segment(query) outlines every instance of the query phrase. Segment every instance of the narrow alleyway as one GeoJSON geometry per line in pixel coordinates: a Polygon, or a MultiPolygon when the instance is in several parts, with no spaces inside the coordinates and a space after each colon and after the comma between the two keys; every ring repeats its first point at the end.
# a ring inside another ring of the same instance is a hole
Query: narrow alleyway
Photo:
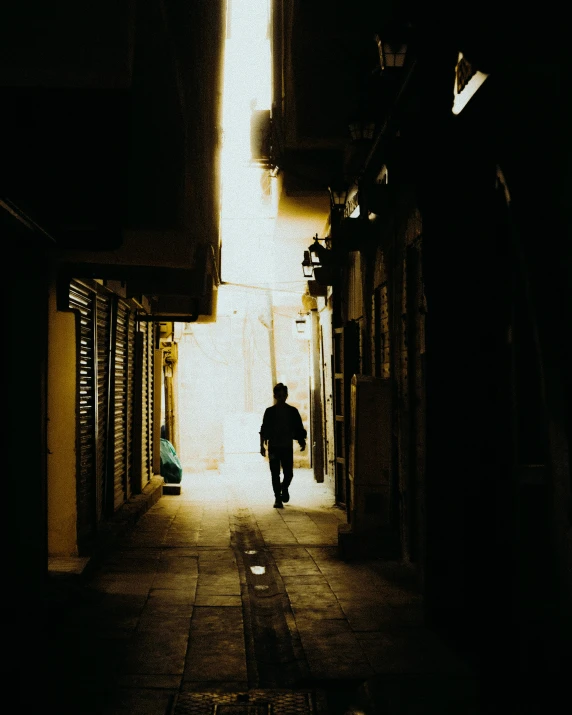
{"type": "Polygon", "coordinates": [[[471,670],[422,625],[422,602],[415,589],[397,570],[379,560],[344,562],[337,554],[337,527],[345,518],[344,511],[334,506],[328,487],[314,482],[311,470],[295,470],[290,502],[282,510],[274,509],[267,464],[259,459],[240,467],[185,474],[180,495],[162,495],[77,582],[64,575],[54,576],[54,596],[49,615],[45,678],[40,700],[55,712],[88,715],[201,715],[215,712],[338,715],[349,712],[382,713],[475,713],[471,670]]]}

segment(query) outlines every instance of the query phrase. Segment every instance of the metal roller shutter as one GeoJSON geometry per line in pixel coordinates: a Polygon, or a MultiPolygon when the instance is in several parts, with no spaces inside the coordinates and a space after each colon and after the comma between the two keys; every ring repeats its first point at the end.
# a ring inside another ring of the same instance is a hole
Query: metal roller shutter
{"type": "Polygon", "coordinates": [[[129,321],[130,306],[123,301],[119,300],[116,305],[115,334],[113,356],[113,438],[111,446],[111,469],[113,477],[113,510],[117,509],[123,504],[127,497],[127,487],[129,480],[127,456],[128,431],[128,422],[129,418],[128,409],[129,370],[128,359],[129,321]]]}
{"type": "Polygon", "coordinates": [[[77,383],[78,387],[77,423],[78,437],[77,505],[78,512],[77,527],[78,546],[81,550],[94,535],[104,510],[108,413],[109,396],[108,389],[111,305],[109,297],[97,294],[93,288],[75,280],[70,282],[69,307],[77,311],[79,316],[77,341],[78,351],[77,383]]]}
{"type": "Polygon", "coordinates": [[[78,354],[77,368],[78,402],[77,408],[78,422],[78,468],[76,484],[78,517],[77,522],[78,540],[80,544],[95,533],[97,520],[96,476],[96,405],[97,395],[96,391],[95,326],[94,296],[93,292],[81,284],[72,281],[70,285],[69,300],[69,307],[77,312],[79,317],[77,338],[78,354]]]}
{"type": "Polygon", "coordinates": [[[126,412],[127,414],[126,427],[126,468],[127,472],[126,487],[126,498],[129,499],[133,493],[134,467],[133,441],[134,435],[134,397],[135,375],[135,345],[136,313],[135,309],[130,309],[127,318],[127,398],[126,412]]]}
{"type": "Polygon", "coordinates": [[[143,396],[144,426],[143,437],[143,447],[144,477],[143,486],[153,477],[153,461],[152,457],[153,453],[153,368],[154,361],[153,359],[154,353],[154,323],[149,322],[145,324],[145,377],[145,388],[143,396]]]}
{"type": "Polygon", "coordinates": [[[152,454],[153,436],[152,432],[153,418],[153,324],[147,321],[143,321],[138,324],[137,336],[138,364],[140,368],[136,373],[140,382],[140,393],[136,398],[136,404],[139,411],[140,422],[135,424],[140,425],[138,452],[135,456],[138,461],[138,475],[140,479],[139,487],[143,489],[153,476],[152,463],[152,454]]]}
{"type": "Polygon", "coordinates": [[[148,350],[147,346],[148,338],[148,324],[144,323],[140,326],[141,348],[141,432],[139,437],[140,441],[141,461],[141,488],[142,490],[149,480],[147,449],[148,411],[147,407],[148,383],[148,350]]]}
{"type": "Polygon", "coordinates": [[[111,329],[111,301],[109,296],[97,293],[96,298],[97,357],[97,473],[96,477],[98,498],[98,522],[107,511],[108,471],[110,440],[109,430],[111,425],[109,412],[111,405],[110,393],[111,329]]]}

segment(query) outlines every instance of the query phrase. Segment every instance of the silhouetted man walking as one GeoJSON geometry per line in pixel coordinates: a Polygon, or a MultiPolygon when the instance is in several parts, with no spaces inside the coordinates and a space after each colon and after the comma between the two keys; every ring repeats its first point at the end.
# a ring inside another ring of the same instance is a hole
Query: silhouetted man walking
{"type": "Polygon", "coordinates": [[[260,452],[262,456],[266,456],[266,444],[268,444],[268,453],[273,489],[275,497],[274,508],[283,508],[283,503],[289,502],[289,487],[293,477],[293,440],[299,443],[301,451],[305,450],[307,433],[305,429],[298,409],[286,402],[288,395],[288,388],[282,383],[278,383],[273,389],[275,404],[265,410],[260,431],[260,452]],[[282,467],[283,482],[280,482],[280,471],[282,467]]]}

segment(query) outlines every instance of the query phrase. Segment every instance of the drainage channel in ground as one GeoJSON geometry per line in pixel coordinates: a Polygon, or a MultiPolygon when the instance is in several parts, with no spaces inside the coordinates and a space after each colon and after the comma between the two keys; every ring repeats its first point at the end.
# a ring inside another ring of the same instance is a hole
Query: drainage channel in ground
{"type": "Polygon", "coordinates": [[[312,681],[286,590],[270,550],[266,549],[264,541],[254,518],[248,509],[235,504],[231,520],[232,545],[240,575],[248,677],[248,690],[232,692],[216,690],[183,691],[178,694],[172,715],[347,715],[364,714],[364,708],[356,707],[356,693],[361,683],[354,681],[312,681]]]}
{"type": "Polygon", "coordinates": [[[320,690],[299,685],[308,678],[308,668],[297,632],[288,597],[271,553],[265,549],[264,541],[249,510],[236,506],[232,518],[232,543],[240,574],[249,690],[240,692],[202,691],[183,691],[178,694],[172,715],[320,715],[327,710],[320,690]]]}
{"type": "Polygon", "coordinates": [[[243,591],[243,610],[245,625],[247,650],[251,650],[248,659],[250,667],[249,682],[253,688],[290,688],[308,677],[308,668],[299,639],[288,597],[271,553],[266,549],[255,520],[247,509],[236,509],[233,526],[233,543],[241,576],[243,591]]]}

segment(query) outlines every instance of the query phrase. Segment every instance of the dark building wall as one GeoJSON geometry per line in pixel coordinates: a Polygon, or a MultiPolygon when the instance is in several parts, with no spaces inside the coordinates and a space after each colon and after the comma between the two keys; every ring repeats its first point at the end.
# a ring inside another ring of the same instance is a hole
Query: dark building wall
{"type": "Polygon", "coordinates": [[[567,250],[562,241],[567,221],[562,192],[566,174],[563,164],[569,143],[560,114],[563,70],[551,60],[537,63],[529,74],[511,60],[490,77],[458,117],[452,116],[449,67],[456,61],[454,49],[440,57],[431,46],[431,61],[419,67],[426,74],[422,83],[419,198],[423,220],[424,281],[427,293],[427,603],[429,616],[460,636],[478,656],[481,665],[508,698],[509,687],[502,674],[508,662],[516,664],[518,674],[540,672],[539,682],[546,681],[546,673],[563,673],[563,642],[559,634],[570,627],[569,582],[570,552],[563,545],[570,527],[564,504],[570,503],[568,447],[570,420],[562,408],[569,395],[569,357],[561,338],[568,311],[564,287],[569,283],[570,263],[562,259],[567,250]],[[530,460],[539,460],[546,470],[538,481],[522,476],[530,468],[530,460]],[[497,181],[499,167],[509,189],[509,203],[497,181]],[[494,584],[495,600],[491,599],[488,584],[494,584]]]}
{"type": "Polygon", "coordinates": [[[133,228],[175,228],[183,224],[182,207],[184,189],[186,141],[182,100],[179,83],[182,78],[177,76],[176,55],[167,32],[164,16],[158,3],[142,2],[137,7],[133,64],[133,79],[130,93],[128,150],[129,161],[128,225],[133,228]]]}
{"type": "Polygon", "coordinates": [[[25,1],[8,8],[1,27],[0,96],[4,108],[0,126],[6,139],[3,166],[7,196],[55,234],[63,248],[110,250],[120,246],[124,229],[189,229],[189,243],[218,243],[219,177],[218,170],[225,6],[222,1],[189,4],[180,0],[148,0],[76,4],[66,1],[41,7],[25,1]]]}
{"type": "MultiPolygon", "coordinates": [[[[397,174],[399,189],[379,214],[386,216],[377,237],[386,268],[375,268],[374,291],[387,279],[390,313],[391,374],[395,382],[401,554],[419,564],[429,622],[448,634],[491,675],[486,684],[500,687],[507,661],[519,672],[563,673],[563,632],[569,632],[570,602],[570,473],[568,450],[570,436],[570,359],[564,339],[570,306],[566,288],[570,280],[569,248],[562,236],[569,234],[566,158],[570,144],[563,122],[564,69],[551,58],[535,63],[530,75],[518,70],[512,33],[499,56],[487,57],[496,70],[458,117],[452,114],[454,71],[459,48],[456,39],[438,31],[434,37],[422,32],[416,41],[417,64],[405,106],[413,110],[390,121],[385,140],[377,143],[377,151],[387,157],[391,190],[391,156],[404,156],[402,175],[397,174]],[[409,231],[417,211],[421,236],[417,248],[409,231]],[[404,155],[397,145],[407,138],[404,155]]],[[[488,38],[491,30],[479,25],[460,35],[469,45],[478,39],[478,26],[488,38]]],[[[380,166],[368,166],[360,178],[372,182],[380,166]]],[[[502,684],[504,698],[510,690],[512,678],[502,684]]],[[[364,287],[364,305],[372,299],[364,287]]]]}
{"type": "Polygon", "coordinates": [[[125,215],[129,99],[128,92],[131,81],[131,28],[133,4],[128,2],[108,2],[84,5],[65,2],[43,5],[25,2],[8,4],[2,25],[2,54],[0,62],[0,94],[3,106],[2,126],[5,145],[3,168],[5,175],[5,191],[12,201],[21,206],[41,224],[59,236],[61,244],[80,245],[90,240],[104,247],[115,247],[120,241],[120,227],[125,215]]]}
{"type": "Polygon", "coordinates": [[[95,242],[99,248],[114,248],[121,243],[121,226],[125,224],[126,206],[129,97],[125,89],[47,88],[12,87],[1,89],[8,140],[6,155],[6,191],[9,198],[57,236],[63,248],[80,248],[95,242]]]}
{"type": "Polygon", "coordinates": [[[47,465],[46,405],[47,401],[47,335],[48,287],[51,274],[54,246],[48,237],[17,220],[1,206],[0,211],[0,228],[4,241],[11,245],[11,258],[19,269],[8,271],[2,282],[2,300],[7,313],[5,344],[4,380],[7,410],[9,414],[10,434],[6,441],[8,498],[14,504],[25,489],[26,503],[24,512],[13,508],[9,509],[8,528],[15,537],[15,544],[11,551],[10,573],[17,585],[19,602],[29,613],[23,624],[23,638],[36,639],[47,585],[47,513],[46,509],[47,465]]]}

